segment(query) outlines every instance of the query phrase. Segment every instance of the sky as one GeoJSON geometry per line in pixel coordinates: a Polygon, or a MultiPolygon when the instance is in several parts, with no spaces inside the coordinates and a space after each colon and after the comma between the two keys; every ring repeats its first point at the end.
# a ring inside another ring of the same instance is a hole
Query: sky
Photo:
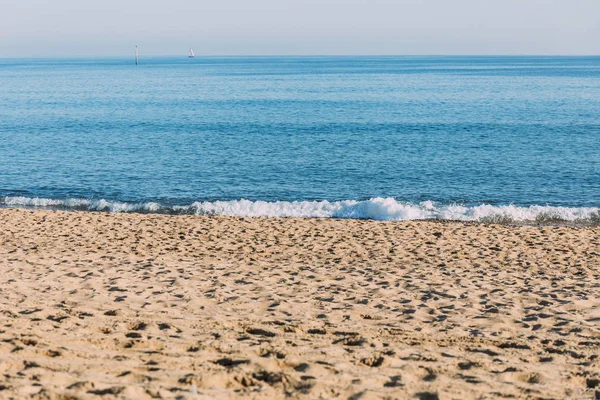
{"type": "Polygon", "coordinates": [[[600,0],[211,0],[1,0],[0,27],[0,57],[131,55],[134,44],[139,45],[141,55],[169,55],[186,54],[189,47],[193,47],[197,55],[398,55],[478,55],[482,54],[501,55],[600,55],[600,0]]]}

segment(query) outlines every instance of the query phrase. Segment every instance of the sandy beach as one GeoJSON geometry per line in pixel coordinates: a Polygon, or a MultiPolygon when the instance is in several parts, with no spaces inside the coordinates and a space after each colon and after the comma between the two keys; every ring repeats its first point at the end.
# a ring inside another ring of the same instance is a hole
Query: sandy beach
{"type": "Polygon", "coordinates": [[[600,399],[600,227],[482,225],[450,222],[385,222],[354,220],[208,217],[42,211],[0,208],[0,398],[70,399],[81,398],[172,398],[195,399],[249,398],[396,399],[557,398],[600,399]]]}

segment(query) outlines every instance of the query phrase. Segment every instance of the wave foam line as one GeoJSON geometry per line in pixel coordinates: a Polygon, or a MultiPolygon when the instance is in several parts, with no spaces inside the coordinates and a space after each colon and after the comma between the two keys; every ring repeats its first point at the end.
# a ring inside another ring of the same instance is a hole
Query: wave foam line
{"type": "Polygon", "coordinates": [[[586,207],[562,207],[537,205],[526,207],[512,205],[496,206],[485,204],[474,206],[467,206],[456,204],[441,204],[428,201],[417,203],[400,202],[392,198],[374,198],[363,201],[348,200],[331,202],[327,201],[278,201],[274,202],[241,200],[206,202],[195,202],[189,205],[168,207],[154,202],[139,203],[113,202],[105,200],[73,199],[51,199],[8,196],[0,199],[0,205],[9,206],[94,211],[102,211],[119,213],[128,212],[225,216],[254,217],[338,218],[384,220],[393,221],[431,219],[439,219],[496,223],[545,222],[600,223],[600,208],[586,207]]]}
{"type": "Polygon", "coordinates": [[[8,206],[57,209],[77,210],[88,211],[103,211],[119,213],[126,212],[151,212],[149,213],[159,212],[163,207],[157,203],[152,202],[142,203],[113,202],[102,199],[93,201],[86,199],[58,199],[32,198],[17,196],[7,196],[0,200],[0,205],[8,206]]]}

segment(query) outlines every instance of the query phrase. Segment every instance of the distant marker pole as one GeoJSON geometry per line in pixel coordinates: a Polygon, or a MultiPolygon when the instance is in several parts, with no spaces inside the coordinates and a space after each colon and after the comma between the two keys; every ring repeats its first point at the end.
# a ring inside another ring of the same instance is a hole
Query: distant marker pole
{"type": "Polygon", "coordinates": [[[135,64],[138,65],[138,57],[139,59],[138,50],[138,45],[135,45],[135,64]]]}

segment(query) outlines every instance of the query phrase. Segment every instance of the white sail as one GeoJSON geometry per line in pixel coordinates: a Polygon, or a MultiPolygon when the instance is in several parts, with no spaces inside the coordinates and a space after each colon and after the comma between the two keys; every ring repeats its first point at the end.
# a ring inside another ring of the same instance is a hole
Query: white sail
{"type": "Polygon", "coordinates": [[[192,48],[190,46],[188,54],[189,58],[194,58],[195,56],[195,55],[192,48]]]}

